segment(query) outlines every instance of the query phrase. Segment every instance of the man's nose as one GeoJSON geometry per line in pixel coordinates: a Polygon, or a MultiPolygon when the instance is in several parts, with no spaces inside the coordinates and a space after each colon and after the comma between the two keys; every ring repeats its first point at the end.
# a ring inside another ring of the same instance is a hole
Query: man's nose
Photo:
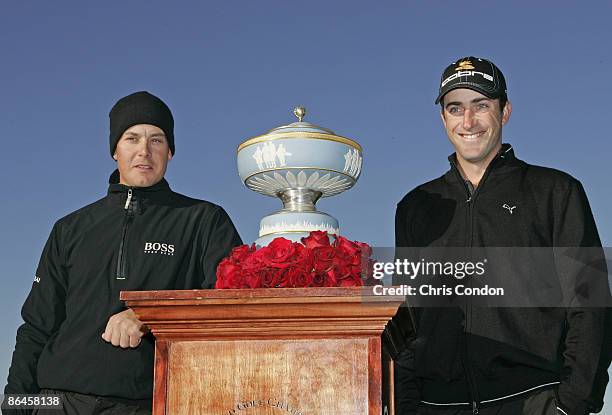
{"type": "Polygon", "coordinates": [[[464,113],[463,118],[463,128],[468,130],[470,129],[474,126],[475,122],[474,118],[474,114],[471,110],[467,109],[464,113]]]}
{"type": "Polygon", "coordinates": [[[142,138],[138,144],[138,154],[146,156],[149,156],[151,153],[149,140],[145,139],[147,138],[142,138]]]}

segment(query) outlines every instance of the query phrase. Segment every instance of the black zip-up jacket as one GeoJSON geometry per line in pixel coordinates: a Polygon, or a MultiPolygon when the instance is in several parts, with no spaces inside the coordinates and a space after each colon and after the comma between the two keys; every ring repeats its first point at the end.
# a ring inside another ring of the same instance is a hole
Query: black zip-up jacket
{"type": "Polygon", "coordinates": [[[125,349],[108,344],[101,337],[109,318],[126,308],[118,297],[121,290],[157,290],[214,288],[216,266],[241,240],[229,217],[221,207],[205,201],[190,198],[172,191],[165,179],[148,188],[130,188],[118,183],[118,171],[111,176],[107,196],[61,219],[55,224],[42,254],[31,291],[22,309],[23,325],[18,329],[16,345],[4,394],[37,393],[41,388],[56,389],[94,395],[133,399],[149,399],[152,395],[154,341],[149,333],[137,348],[125,349]]]}
{"type": "MultiPolygon", "coordinates": [[[[413,310],[412,319],[404,319],[399,323],[416,327],[416,337],[398,360],[402,375],[398,395],[405,413],[411,413],[405,408],[415,408],[419,401],[444,407],[452,404],[473,406],[475,414],[479,407],[489,405],[501,399],[542,387],[557,387],[560,408],[570,415],[598,411],[602,407],[612,346],[608,338],[604,341],[604,329],[609,334],[609,309],[513,308],[487,308],[468,305],[463,308],[424,308],[413,310]]],[[[601,247],[600,241],[586,196],[580,183],[562,171],[530,165],[516,158],[510,145],[504,144],[501,151],[488,167],[479,185],[472,193],[458,171],[454,154],[449,157],[451,168],[444,176],[419,186],[407,194],[398,205],[396,213],[396,247],[601,247]],[[511,214],[503,209],[504,204],[516,207],[511,214]]]]}

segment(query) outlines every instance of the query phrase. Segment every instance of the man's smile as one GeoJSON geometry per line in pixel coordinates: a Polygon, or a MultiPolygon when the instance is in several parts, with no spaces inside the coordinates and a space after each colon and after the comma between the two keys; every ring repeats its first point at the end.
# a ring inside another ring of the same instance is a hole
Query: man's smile
{"type": "Polygon", "coordinates": [[[484,136],[485,131],[480,131],[482,132],[470,133],[459,133],[459,135],[463,138],[467,140],[474,140],[480,138],[483,134],[484,136]]]}

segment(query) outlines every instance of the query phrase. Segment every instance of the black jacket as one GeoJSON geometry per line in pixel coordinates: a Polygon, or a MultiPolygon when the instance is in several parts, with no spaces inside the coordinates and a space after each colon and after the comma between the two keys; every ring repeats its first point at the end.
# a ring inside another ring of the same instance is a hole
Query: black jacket
{"type": "MultiPolygon", "coordinates": [[[[467,305],[461,309],[437,308],[415,309],[411,319],[404,319],[400,324],[416,326],[417,336],[399,360],[400,381],[399,394],[403,408],[414,407],[419,401],[440,405],[454,404],[475,406],[488,405],[498,400],[536,388],[557,385],[560,404],[568,414],[581,414],[601,408],[610,357],[610,343],[603,339],[606,309],[516,308],[486,308],[467,305]]],[[[530,165],[516,158],[511,147],[506,144],[489,167],[473,195],[457,170],[455,154],[449,157],[451,168],[444,176],[419,186],[407,194],[398,205],[396,215],[396,247],[462,247],[601,247],[600,241],[585,193],[580,183],[570,176],[557,170],[530,165]],[[503,204],[518,207],[510,214],[504,211],[503,204]]]]}
{"type": "Polygon", "coordinates": [[[118,176],[116,171],[111,177],[107,196],[59,220],[54,226],[43,252],[31,291],[22,309],[23,324],[19,329],[5,393],[37,393],[40,388],[58,389],[87,394],[133,399],[146,399],[152,396],[154,341],[148,334],[137,348],[127,349],[113,346],[100,338],[110,317],[126,308],[118,297],[121,290],[154,290],[214,288],[216,264],[242,242],[229,217],[221,207],[205,201],[193,199],[173,192],[165,180],[147,188],[131,188],[117,183],[118,176]]]}

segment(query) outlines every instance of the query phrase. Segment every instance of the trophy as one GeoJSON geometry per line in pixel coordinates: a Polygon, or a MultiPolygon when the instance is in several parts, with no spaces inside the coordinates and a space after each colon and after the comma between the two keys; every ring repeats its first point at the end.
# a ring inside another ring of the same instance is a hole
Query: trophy
{"type": "Polygon", "coordinates": [[[323,212],[317,211],[315,204],[322,197],[334,196],[351,188],[356,182],[360,174],[363,160],[361,146],[351,139],[337,135],[331,130],[303,121],[306,111],[305,107],[294,107],[294,114],[299,121],[272,129],[268,133],[250,138],[239,145],[237,152],[237,165],[240,178],[249,189],[264,195],[280,198],[283,204],[282,209],[263,218],[260,223],[259,237],[255,242],[257,246],[265,246],[278,236],[294,241],[299,241],[313,231],[325,231],[331,235],[339,235],[340,231],[337,219],[323,212]]]}

